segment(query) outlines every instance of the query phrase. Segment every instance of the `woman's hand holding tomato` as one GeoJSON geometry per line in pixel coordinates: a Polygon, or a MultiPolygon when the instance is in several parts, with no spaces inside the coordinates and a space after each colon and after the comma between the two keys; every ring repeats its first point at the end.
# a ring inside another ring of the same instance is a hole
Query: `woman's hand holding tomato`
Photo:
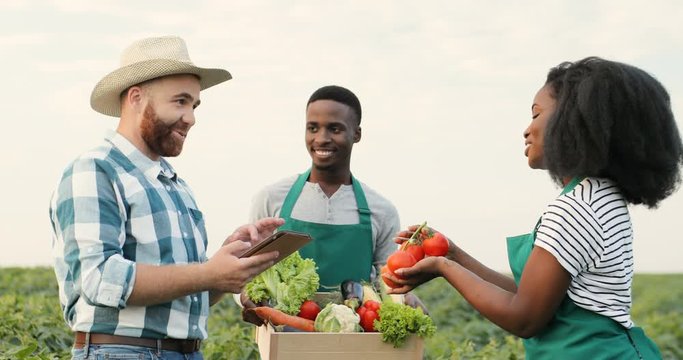
{"type": "Polygon", "coordinates": [[[391,288],[396,290],[389,293],[404,293],[435,277],[440,274],[434,274],[439,259],[447,260],[441,256],[432,256],[426,257],[417,262],[409,252],[402,250],[398,250],[389,257],[385,266],[381,270],[381,274],[383,281],[391,288]],[[410,277],[404,277],[406,273],[410,277]]]}
{"type": "Polygon", "coordinates": [[[405,293],[441,274],[439,266],[453,256],[455,247],[446,236],[439,232],[426,226],[426,222],[421,225],[414,225],[396,235],[395,242],[401,244],[401,248],[388,258],[387,265],[381,269],[382,280],[390,287],[389,293],[405,293]],[[415,260],[414,264],[411,260],[415,260]]]}
{"type": "Polygon", "coordinates": [[[398,279],[402,279],[400,277],[395,275],[395,271],[402,268],[407,268],[411,267],[416,264],[417,260],[408,252],[402,250],[398,250],[390,255],[387,260],[387,264],[381,268],[381,272],[383,281],[391,288],[400,286],[399,284],[393,281],[389,280],[389,278],[383,275],[389,275],[398,279]]]}
{"type": "Polygon", "coordinates": [[[408,292],[422,284],[434,278],[442,275],[442,267],[451,260],[441,256],[428,256],[418,262],[413,267],[397,269],[395,273],[382,273],[383,280],[389,285],[388,293],[393,294],[403,294],[408,292]],[[392,287],[387,281],[396,285],[392,287]]]}

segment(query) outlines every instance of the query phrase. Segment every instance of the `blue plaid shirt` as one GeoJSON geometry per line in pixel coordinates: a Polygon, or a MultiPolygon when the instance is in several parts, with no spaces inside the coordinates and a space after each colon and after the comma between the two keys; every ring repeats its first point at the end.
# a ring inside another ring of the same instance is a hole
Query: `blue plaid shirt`
{"type": "Polygon", "coordinates": [[[202,214],[198,209],[191,190],[163,158],[159,162],[149,159],[120,134],[110,131],[102,145],[82,155],[67,167],[51,201],[50,214],[53,231],[53,250],[61,304],[66,321],[73,331],[91,332],[151,338],[203,339],[207,337],[207,320],[209,309],[209,294],[204,292],[183,297],[168,303],[151,306],[127,306],[127,301],[135,284],[136,263],[159,265],[206,262],[207,237],[202,214]]]}

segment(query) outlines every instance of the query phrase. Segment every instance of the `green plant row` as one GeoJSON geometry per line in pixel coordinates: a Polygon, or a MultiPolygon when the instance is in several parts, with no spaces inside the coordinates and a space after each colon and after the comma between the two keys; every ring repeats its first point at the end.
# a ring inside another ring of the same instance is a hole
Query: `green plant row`
{"type": "MultiPolygon", "coordinates": [[[[70,359],[71,333],[64,323],[58,299],[56,282],[52,268],[0,268],[0,359],[70,359]]],[[[425,342],[425,359],[524,359],[524,353],[521,341],[501,330],[483,318],[467,304],[457,292],[441,279],[437,279],[419,288],[415,291],[427,306],[437,327],[437,334],[425,342]]],[[[683,359],[683,274],[661,275],[638,274],[635,278],[633,292],[634,301],[633,318],[659,346],[665,359],[683,359]]],[[[212,307],[209,323],[210,337],[203,347],[204,357],[209,360],[228,359],[259,359],[258,350],[254,341],[254,327],[241,321],[239,309],[227,296],[222,302],[212,307]]]]}

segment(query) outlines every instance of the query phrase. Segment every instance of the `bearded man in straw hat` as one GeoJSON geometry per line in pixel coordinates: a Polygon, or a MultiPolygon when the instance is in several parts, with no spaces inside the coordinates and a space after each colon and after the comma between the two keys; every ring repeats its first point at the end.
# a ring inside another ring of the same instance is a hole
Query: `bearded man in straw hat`
{"type": "Polygon", "coordinates": [[[164,358],[202,358],[199,345],[207,336],[208,307],[219,300],[225,292],[238,293],[249,280],[273,264],[278,253],[274,252],[241,259],[236,255],[268,235],[284,222],[280,219],[269,218],[238,228],[209,260],[206,255],[207,237],[203,219],[190,189],[164,157],[178,156],[195,120],[194,111],[200,103],[200,91],[230,79],[231,75],[226,70],[196,67],[190,60],[185,43],[181,38],[169,36],[143,39],[134,43],[123,52],[120,67],[103,78],[94,88],[91,99],[93,109],[105,115],[121,117],[116,131],[111,131],[100,146],[81,155],[67,167],[51,201],[50,212],[54,238],[53,249],[61,303],[66,321],[75,333],[74,358],[118,356],[133,353],[148,358],[154,355],[164,358]]]}

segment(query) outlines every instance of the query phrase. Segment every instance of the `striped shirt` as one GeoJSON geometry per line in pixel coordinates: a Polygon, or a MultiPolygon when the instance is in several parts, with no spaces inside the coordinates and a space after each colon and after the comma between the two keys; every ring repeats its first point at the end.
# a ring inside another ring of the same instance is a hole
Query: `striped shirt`
{"type": "Polygon", "coordinates": [[[208,292],[188,295],[167,303],[151,306],[126,306],[135,282],[136,263],[159,265],[196,263],[206,261],[207,238],[202,213],[198,210],[191,190],[164,159],[153,161],[144,155],[120,134],[110,131],[102,145],[80,156],[67,167],[50,203],[50,215],[53,231],[53,251],[55,271],[58,280],[60,301],[66,322],[73,331],[91,332],[151,338],[203,339],[207,337],[206,326],[209,308],[208,292]]]}
{"type": "Polygon", "coordinates": [[[535,244],[551,253],[571,276],[571,281],[568,291],[569,298],[578,306],[613,319],[626,328],[631,328],[633,324],[630,315],[633,268],[632,227],[626,201],[615,183],[608,179],[596,178],[585,178],[572,191],[560,196],[551,203],[542,217],[536,236],[535,244]]]}

